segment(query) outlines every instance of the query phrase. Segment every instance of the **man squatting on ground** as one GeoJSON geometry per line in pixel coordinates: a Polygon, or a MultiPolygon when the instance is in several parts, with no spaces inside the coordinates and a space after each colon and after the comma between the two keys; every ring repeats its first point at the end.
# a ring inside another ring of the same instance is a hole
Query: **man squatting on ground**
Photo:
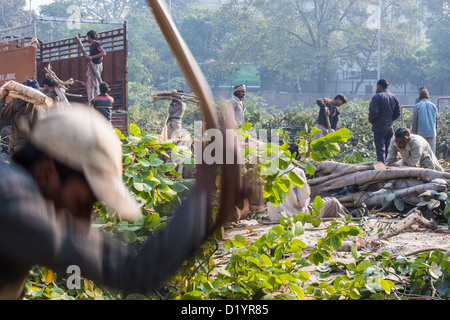
{"type": "MultiPolygon", "coordinates": [[[[168,223],[166,227],[149,239],[137,253],[111,239],[104,237],[96,230],[89,230],[93,205],[97,201],[103,201],[112,212],[120,214],[123,219],[134,220],[141,217],[141,206],[133,197],[122,181],[122,155],[121,142],[113,129],[101,114],[91,108],[73,106],[68,109],[54,109],[38,120],[31,130],[29,142],[14,154],[11,163],[0,162],[0,282],[0,299],[16,299],[23,296],[25,282],[32,265],[45,266],[63,274],[67,272],[67,268],[72,265],[78,266],[82,276],[110,287],[114,287],[128,292],[147,293],[180,267],[182,262],[191,256],[209,234],[209,214],[205,205],[197,202],[198,197],[189,197],[182,208],[168,223]]],[[[203,165],[201,180],[214,175],[216,167],[203,165]]],[[[197,186],[191,191],[195,194],[206,194],[208,187],[197,186]]]]}
{"type": "Polygon", "coordinates": [[[408,128],[402,127],[395,131],[395,135],[390,144],[386,161],[386,165],[391,166],[397,166],[401,167],[405,166],[414,167],[418,167],[440,171],[444,171],[432,150],[428,142],[423,137],[414,134],[410,134],[408,128]],[[399,152],[401,160],[396,159],[399,152]]]}
{"type": "MultiPolygon", "coordinates": [[[[290,190],[284,202],[277,207],[271,203],[267,203],[268,215],[269,219],[273,222],[277,222],[278,218],[286,216],[291,217],[295,214],[308,213],[312,213],[312,206],[310,199],[311,192],[304,171],[300,168],[295,166],[291,163],[286,170],[280,170],[279,175],[286,174],[292,170],[295,170],[302,178],[305,183],[303,187],[296,186],[290,190]]],[[[351,214],[353,216],[358,216],[368,213],[364,207],[350,212],[334,197],[323,197],[323,207],[320,214],[320,218],[332,218],[351,214]]],[[[298,145],[292,143],[289,148],[291,154],[296,153],[298,156],[298,145]]]]}

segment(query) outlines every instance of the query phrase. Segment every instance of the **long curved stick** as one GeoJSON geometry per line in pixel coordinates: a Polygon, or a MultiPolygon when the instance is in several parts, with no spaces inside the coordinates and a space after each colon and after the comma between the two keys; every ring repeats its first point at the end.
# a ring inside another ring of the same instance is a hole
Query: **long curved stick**
{"type": "MultiPolygon", "coordinates": [[[[221,129],[218,120],[215,108],[213,96],[210,88],[194,57],[176,27],[172,19],[165,2],[161,0],[146,0],[152,10],[156,20],[172,51],[181,69],[194,91],[199,102],[205,123],[207,129],[221,129]]],[[[240,165],[235,162],[232,164],[222,164],[220,169],[221,171],[221,198],[219,212],[215,225],[218,226],[227,221],[227,217],[232,211],[237,203],[245,197],[242,187],[240,171],[240,165]]],[[[205,169],[204,165],[199,165],[199,177],[203,177],[197,183],[205,186],[209,184],[211,177],[215,179],[215,175],[206,177],[203,171],[210,171],[210,169],[205,169]]],[[[236,146],[233,141],[225,140],[226,135],[224,135],[224,160],[225,158],[225,152],[234,152],[234,157],[236,160],[236,146]]]]}

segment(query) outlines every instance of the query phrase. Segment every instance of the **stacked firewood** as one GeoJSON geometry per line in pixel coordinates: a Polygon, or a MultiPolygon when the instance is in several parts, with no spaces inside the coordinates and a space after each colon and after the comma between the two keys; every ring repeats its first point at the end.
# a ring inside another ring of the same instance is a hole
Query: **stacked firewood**
{"type": "Polygon", "coordinates": [[[347,164],[330,161],[315,162],[316,170],[314,176],[308,178],[308,183],[311,189],[311,197],[313,198],[318,195],[322,197],[329,196],[335,196],[346,208],[357,208],[365,204],[369,209],[374,208],[382,208],[386,201],[386,199],[395,198],[407,204],[414,206],[423,201],[421,194],[428,190],[434,190],[437,192],[443,192],[450,184],[450,173],[421,168],[405,167],[387,167],[380,163],[347,164]]]}
{"type": "Polygon", "coordinates": [[[199,102],[198,101],[195,95],[177,91],[178,90],[174,90],[170,91],[161,91],[157,92],[153,95],[152,104],[157,101],[164,100],[174,100],[186,103],[192,104],[196,104],[199,102]]]}

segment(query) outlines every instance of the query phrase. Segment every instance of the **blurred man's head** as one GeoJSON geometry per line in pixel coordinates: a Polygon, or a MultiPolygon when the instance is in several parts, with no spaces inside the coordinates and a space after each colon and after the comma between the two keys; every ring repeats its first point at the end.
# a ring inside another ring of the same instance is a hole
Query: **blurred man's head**
{"type": "Polygon", "coordinates": [[[107,207],[125,219],[134,220],[140,217],[141,213],[140,206],[123,184],[122,177],[122,155],[121,142],[114,130],[100,113],[91,108],[80,106],[72,106],[71,108],[50,110],[37,121],[31,129],[29,143],[17,151],[13,156],[13,160],[28,170],[41,190],[44,197],[54,202],[56,208],[65,208],[74,216],[89,222],[93,204],[97,201],[104,202],[107,207]]]}

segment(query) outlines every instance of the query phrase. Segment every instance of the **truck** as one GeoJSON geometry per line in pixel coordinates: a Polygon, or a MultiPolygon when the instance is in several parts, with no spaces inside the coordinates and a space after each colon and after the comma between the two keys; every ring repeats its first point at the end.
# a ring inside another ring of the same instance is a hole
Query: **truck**
{"type": "MultiPolygon", "coordinates": [[[[41,86],[46,74],[45,68],[50,64],[52,69],[59,78],[64,81],[72,78],[76,82],[66,91],[69,102],[87,104],[88,102],[85,84],[88,66],[75,37],[77,35],[88,53],[89,45],[86,35],[74,34],[74,38],[68,38],[44,43],[36,37],[35,22],[23,26],[0,30],[0,88],[6,81],[13,80],[22,84],[29,79],[36,79],[41,86]]],[[[114,99],[112,115],[112,125],[126,134],[128,130],[128,69],[127,60],[128,46],[126,21],[121,27],[105,31],[98,32],[98,39],[101,43],[106,53],[103,63],[102,81],[107,82],[111,90],[109,93],[114,99]]],[[[11,118],[0,119],[0,131],[3,127],[11,124],[11,118]]]]}

